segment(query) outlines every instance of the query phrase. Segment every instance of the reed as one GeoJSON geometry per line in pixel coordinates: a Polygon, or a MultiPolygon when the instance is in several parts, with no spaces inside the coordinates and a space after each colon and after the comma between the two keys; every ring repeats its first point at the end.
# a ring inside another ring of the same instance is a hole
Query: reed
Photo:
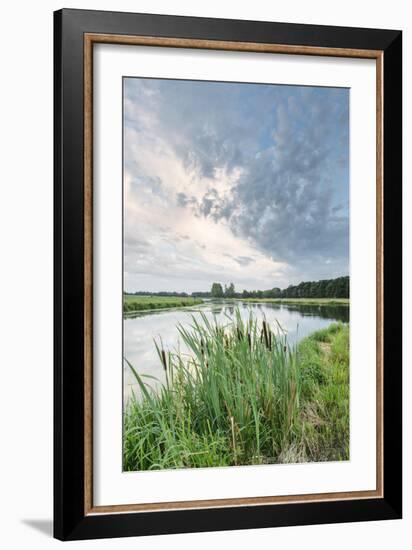
{"type": "MultiPolygon", "coordinates": [[[[300,349],[290,348],[285,335],[278,326],[270,326],[265,319],[261,323],[251,314],[245,321],[236,309],[225,325],[212,322],[201,312],[198,317],[193,316],[189,328],[178,324],[177,330],[190,353],[166,352],[160,341],[155,343],[159,358],[166,373],[166,384],[155,391],[151,386],[151,377],[140,375],[128,362],[140,389],[140,395],[131,397],[127,405],[124,417],[124,469],[129,471],[158,469],[257,464],[311,460],[328,455],[321,443],[323,426],[321,415],[331,413],[331,408],[322,410],[316,407],[316,402],[323,399],[320,386],[328,379],[322,351],[316,339],[309,342],[311,360],[307,365],[300,349]],[[308,410],[312,411],[312,425],[308,431],[308,410]],[[307,436],[313,427],[314,434],[307,442],[307,436]],[[319,363],[318,368],[313,367],[315,360],[319,363]],[[323,373],[323,378],[318,374],[319,368],[323,373]],[[315,359],[315,347],[319,355],[315,359]]],[[[342,460],[347,457],[341,446],[334,455],[340,454],[342,460]]],[[[334,427],[328,426],[328,434],[334,427]]],[[[346,420],[341,416],[342,425],[346,420]]]]}

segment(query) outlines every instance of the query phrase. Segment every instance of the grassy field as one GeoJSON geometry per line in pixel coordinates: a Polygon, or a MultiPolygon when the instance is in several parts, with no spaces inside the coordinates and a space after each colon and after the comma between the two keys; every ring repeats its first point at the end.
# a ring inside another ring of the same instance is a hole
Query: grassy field
{"type": "Polygon", "coordinates": [[[201,299],[189,297],[157,296],[146,296],[124,295],[123,310],[126,313],[136,311],[163,309],[186,306],[193,306],[202,303],[201,299]]]}
{"type": "Polygon", "coordinates": [[[150,388],[150,377],[140,376],[129,363],[141,390],[141,397],[129,400],[124,417],[124,470],[129,471],[159,469],[338,460],[347,460],[349,456],[349,326],[342,324],[333,324],[327,329],[315,333],[301,342],[296,350],[289,349],[283,336],[251,315],[246,323],[237,311],[232,323],[225,327],[209,322],[205,316],[199,324],[194,317],[190,330],[178,325],[181,338],[190,349],[190,356],[167,352],[158,347],[159,358],[166,373],[167,384],[157,393],[150,388]]]}
{"type": "Polygon", "coordinates": [[[274,303],[285,304],[308,305],[349,305],[349,298],[279,298],[242,298],[242,301],[257,303],[274,303]]]}

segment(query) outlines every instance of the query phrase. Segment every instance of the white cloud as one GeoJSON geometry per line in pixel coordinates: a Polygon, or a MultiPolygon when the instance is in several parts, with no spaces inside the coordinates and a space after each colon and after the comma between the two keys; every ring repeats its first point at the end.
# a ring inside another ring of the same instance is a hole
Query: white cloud
{"type": "Polygon", "coordinates": [[[254,97],[256,86],[244,93],[245,85],[219,85],[136,79],[127,79],[125,89],[125,182],[125,290],[184,291],[208,290],[213,281],[234,282],[238,290],[285,286],[291,282],[344,274],[347,270],[347,212],[337,214],[337,202],[345,204],[348,184],[340,168],[340,188],[335,199],[337,180],[325,173],[335,167],[337,155],[345,168],[345,126],[340,134],[336,129],[335,111],[341,115],[342,108],[335,105],[335,93],[322,99],[327,108],[319,106],[320,99],[304,90],[300,98],[311,110],[304,114],[296,99],[285,91],[288,87],[259,86],[259,97],[254,97]],[[309,117],[310,127],[305,126],[303,115],[309,117]],[[344,145],[334,144],[330,146],[338,138],[344,145]]]}

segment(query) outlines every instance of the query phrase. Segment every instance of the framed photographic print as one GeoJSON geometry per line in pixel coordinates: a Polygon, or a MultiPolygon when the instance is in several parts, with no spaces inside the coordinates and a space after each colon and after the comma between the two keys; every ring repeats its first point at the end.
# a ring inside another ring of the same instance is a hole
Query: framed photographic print
{"type": "Polygon", "coordinates": [[[402,505],[401,390],[401,143],[402,57],[400,31],[317,26],[64,9],[55,14],[55,536],[63,540],[400,518],[402,505]]]}

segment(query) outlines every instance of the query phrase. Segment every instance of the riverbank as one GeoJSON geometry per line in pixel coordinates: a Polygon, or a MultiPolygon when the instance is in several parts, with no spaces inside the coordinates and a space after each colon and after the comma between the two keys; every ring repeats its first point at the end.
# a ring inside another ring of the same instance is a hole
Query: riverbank
{"type": "Polygon", "coordinates": [[[192,306],[201,304],[203,300],[199,298],[187,297],[163,296],[146,296],[124,295],[123,306],[123,312],[126,313],[164,309],[192,306]]]}
{"type": "Polygon", "coordinates": [[[348,298],[242,298],[241,300],[245,302],[256,303],[270,303],[290,305],[296,304],[297,305],[349,305],[350,301],[348,298]]]}
{"type": "Polygon", "coordinates": [[[150,384],[131,367],[141,390],[142,398],[129,400],[124,419],[124,469],[128,471],[156,469],[340,460],[349,459],[349,327],[345,324],[334,324],[303,339],[296,350],[287,349],[284,337],[277,334],[265,322],[261,326],[253,316],[243,322],[238,311],[230,327],[212,324],[205,318],[199,323],[194,319],[192,329],[178,328],[182,339],[191,351],[192,360],[187,363],[187,356],[167,353],[158,347],[159,358],[166,373],[167,383],[159,393],[151,391],[150,384]]]}

